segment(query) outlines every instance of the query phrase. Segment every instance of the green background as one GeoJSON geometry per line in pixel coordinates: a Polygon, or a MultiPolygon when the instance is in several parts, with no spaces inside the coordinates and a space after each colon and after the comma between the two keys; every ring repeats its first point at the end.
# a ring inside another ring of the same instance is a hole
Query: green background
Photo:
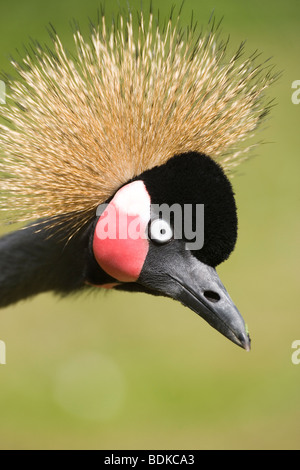
{"type": "MultiPolygon", "coordinates": [[[[185,0],[181,23],[188,23],[192,10],[199,23],[205,25],[213,9],[218,19],[224,15],[222,28],[225,36],[230,32],[231,45],[237,47],[241,40],[247,39],[247,53],[258,49],[283,72],[281,79],[273,85],[269,95],[277,101],[266,127],[259,136],[269,143],[256,150],[256,156],[241,166],[233,182],[239,213],[239,240],[235,251],[227,262],[218,269],[221,278],[249,326],[253,342],[251,354],[241,350],[212,329],[192,312],[173,301],[139,294],[105,293],[63,300],[47,294],[0,311],[0,339],[6,342],[7,365],[0,365],[0,449],[7,449],[142,449],[253,449],[300,448],[300,366],[292,363],[292,342],[300,338],[299,283],[299,233],[300,105],[291,104],[292,82],[300,79],[300,4],[297,0],[257,1],[185,0]]],[[[49,43],[46,27],[51,21],[67,47],[73,43],[70,22],[75,17],[84,31],[88,29],[88,18],[96,19],[99,1],[86,0],[41,2],[37,0],[11,0],[0,5],[0,68],[10,71],[9,56],[29,42],[30,37],[49,43]]],[[[153,3],[160,8],[161,16],[167,15],[174,0],[153,3]]],[[[121,0],[105,3],[108,14],[128,3],[121,0]]],[[[140,1],[129,1],[133,9],[139,8],[140,1]]]]}

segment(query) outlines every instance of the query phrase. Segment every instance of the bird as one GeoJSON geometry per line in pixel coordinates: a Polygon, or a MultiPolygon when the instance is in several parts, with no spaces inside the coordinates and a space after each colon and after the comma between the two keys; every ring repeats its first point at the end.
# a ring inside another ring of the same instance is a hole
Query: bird
{"type": "Polygon", "coordinates": [[[20,60],[11,59],[16,78],[5,76],[8,92],[5,106],[0,106],[0,114],[4,120],[0,126],[1,214],[5,221],[22,223],[22,227],[0,237],[0,308],[5,307],[38,294],[51,291],[62,296],[104,289],[143,293],[171,298],[192,310],[228,339],[245,350],[250,350],[251,342],[247,325],[218,276],[216,267],[229,258],[237,243],[238,217],[232,179],[238,166],[258,144],[254,138],[273,105],[264,93],[277,77],[266,61],[258,62],[259,53],[255,52],[245,58],[245,44],[241,43],[233,54],[228,52],[228,41],[221,38],[220,25],[213,17],[203,32],[193,18],[187,27],[181,26],[181,14],[174,16],[173,10],[163,25],[151,9],[148,15],[140,11],[134,18],[132,12],[121,13],[109,24],[103,11],[86,39],[77,25],[74,32],[75,52],[70,53],[62,43],[53,26],[50,30],[51,46],[42,46],[34,40],[20,60]],[[200,243],[195,242],[200,233],[200,243]],[[188,221],[189,234],[185,229],[188,221]]]}

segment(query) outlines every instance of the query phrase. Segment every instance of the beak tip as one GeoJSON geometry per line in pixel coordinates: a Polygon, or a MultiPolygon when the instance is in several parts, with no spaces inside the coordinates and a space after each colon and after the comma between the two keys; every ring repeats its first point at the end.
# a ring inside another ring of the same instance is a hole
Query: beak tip
{"type": "Polygon", "coordinates": [[[240,346],[248,352],[252,351],[251,350],[251,339],[249,335],[250,334],[242,334],[239,339],[240,345],[240,346]]]}

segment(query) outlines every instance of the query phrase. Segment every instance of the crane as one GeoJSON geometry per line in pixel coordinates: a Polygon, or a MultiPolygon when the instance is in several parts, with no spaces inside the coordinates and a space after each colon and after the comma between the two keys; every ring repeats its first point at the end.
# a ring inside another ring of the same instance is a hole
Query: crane
{"type": "Polygon", "coordinates": [[[244,58],[244,43],[228,58],[227,43],[219,38],[219,28],[214,21],[202,35],[193,23],[185,29],[180,26],[180,15],[174,19],[172,15],[163,27],[155,20],[152,11],[147,22],[141,12],[136,23],[131,13],[108,26],[104,13],[86,40],[78,28],[74,34],[76,54],[68,53],[54,29],[51,33],[53,49],[34,43],[20,62],[12,61],[18,78],[7,81],[9,93],[6,105],[0,107],[0,113],[9,123],[0,125],[1,209],[9,220],[26,223],[24,227],[0,237],[0,308],[43,292],[52,291],[64,296],[89,289],[110,289],[161,295],[177,300],[194,311],[228,339],[246,350],[250,350],[250,339],[246,324],[218,276],[216,267],[230,256],[236,244],[238,223],[237,210],[231,180],[236,168],[256,143],[249,143],[269,112],[270,104],[263,94],[276,77],[266,63],[257,63],[258,53],[244,58]]]}

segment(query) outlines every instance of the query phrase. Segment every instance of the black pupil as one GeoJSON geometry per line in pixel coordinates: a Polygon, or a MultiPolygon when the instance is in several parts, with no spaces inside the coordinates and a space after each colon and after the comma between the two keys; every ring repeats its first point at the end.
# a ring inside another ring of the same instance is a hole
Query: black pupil
{"type": "Polygon", "coordinates": [[[162,228],[160,231],[161,235],[164,235],[166,232],[166,230],[162,228]]]}

